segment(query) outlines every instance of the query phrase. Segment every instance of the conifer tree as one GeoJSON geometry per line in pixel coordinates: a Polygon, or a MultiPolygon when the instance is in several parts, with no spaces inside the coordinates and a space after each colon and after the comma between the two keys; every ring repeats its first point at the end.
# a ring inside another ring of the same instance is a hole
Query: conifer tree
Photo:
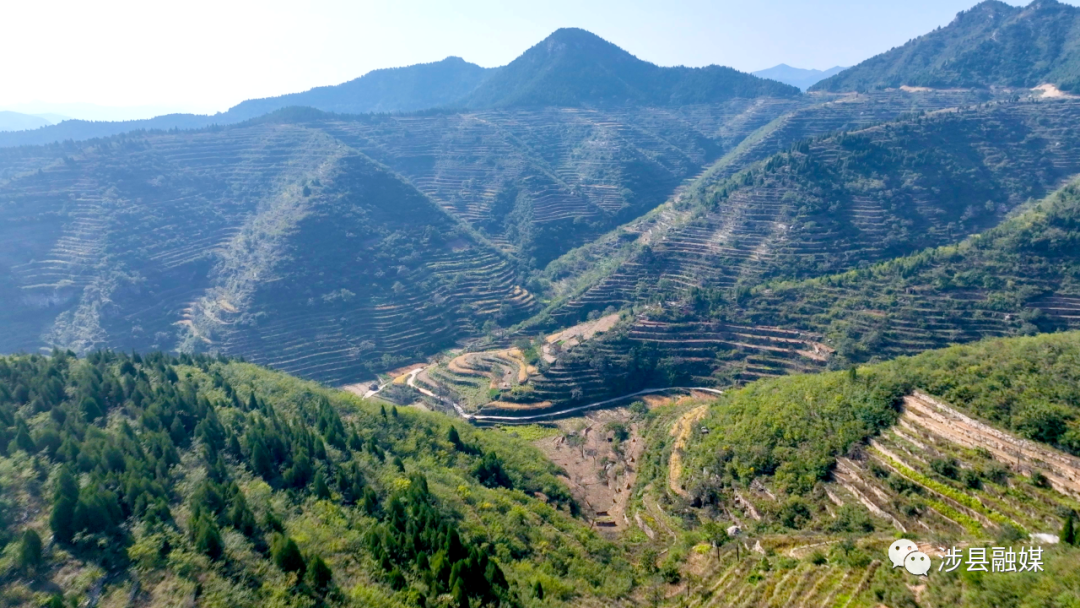
{"type": "Polygon", "coordinates": [[[42,542],[40,537],[37,532],[32,529],[27,529],[21,537],[16,558],[16,565],[25,572],[36,572],[42,561],[42,542]]]}
{"type": "Polygon", "coordinates": [[[57,540],[63,543],[70,543],[75,533],[74,521],[75,511],[78,499],[78,486],[69,468],[65,466],[61,468],[57,481],[57,485],[54,494],[53,508],[50,517],[50,527],[57,540]]]}
{"type": "Polygon", "coordinates": [[[320,556],[317,556],[312,559],[309,574],[312,587],[321,593],[325,593],[332,583],[332,572],[330,568],[320,556]]]}
{"type": "Polygon", "coordinates": [[[224,549],[224,545],[220,533],[217,526],[210,517],[203,515],[196,519],[194,526],[196,549],[216,561],[223,555],[224,549]]]}
{"type": "Polygon", "coordinates": [[[297,572],[298,576],[302,577],[306,569],[306,565],[302,555],[298,547],[294,541],[287,537],[279,537],[272,550],[272,556],[276,565],[282,570],[286,572],[297,572]]]}

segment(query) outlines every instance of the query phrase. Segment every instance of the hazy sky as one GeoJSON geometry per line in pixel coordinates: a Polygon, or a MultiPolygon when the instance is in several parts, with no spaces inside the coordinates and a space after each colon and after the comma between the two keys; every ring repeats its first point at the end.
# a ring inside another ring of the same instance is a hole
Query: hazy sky
{"type": "Polygon", "coordinates": [[[0,40],[0,108],[31,101],[91,103],[114,106],[158,106],[204,112],[221,111],[245,99],[277,95],[350,80],[373,69],[436,61],[452,54],[485,66],[503,65],[559,27],[574,26],[588,29],[646,60],[663,65],[726,65],[750,72],[780,63],[824,69],[836,65],[851,65],[951,21],[955,14],[974,5],[976,0],[625,0],[611,1],[569,0],[514,2],[482,0],[437,1],[261,0],[252,3],[227,0],[92,0],[13,0],[4,6],[4,33],[0,40]]]}

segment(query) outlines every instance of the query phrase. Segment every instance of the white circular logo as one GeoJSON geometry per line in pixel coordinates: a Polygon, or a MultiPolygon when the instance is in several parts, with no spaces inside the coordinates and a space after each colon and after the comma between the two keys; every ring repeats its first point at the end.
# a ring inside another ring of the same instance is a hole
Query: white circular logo
{"type": "Polygon", "coordinates": [[[905,557],[909,554],[918,550],[914,542],[906,539],[898,539],[889,547],[888,554],[893,567],[905,567],[905,557]]]}
{"type": "Polygon", "coordinates": [[[907,571],[915,575],[925,575],[929,572],[931,563],[930,557],[924,553],[919,551],[915,551],[908,554],[904,559],[904,564],[907,571]]]}

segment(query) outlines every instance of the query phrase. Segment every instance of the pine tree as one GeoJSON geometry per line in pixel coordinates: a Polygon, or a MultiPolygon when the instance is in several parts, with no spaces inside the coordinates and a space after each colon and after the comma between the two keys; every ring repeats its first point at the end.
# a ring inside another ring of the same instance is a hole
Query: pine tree
{"type": "Polygon", "coordinates": [[[452,596],[454,601],[454,605],[458,608],[469,608],[470,605],[468,596],[460,579],[458,579],[454,584],[452,590],[452,596]]]}
{"type": "Polygon", "coordinates": [[[64,543],[70,543],[75,533],[74,519],[78,496],[78,486],[69,468],[65,466],[61,468],[57,481],[56,489],[54,493],[53,509],[50,518],[50,528],[58,541],[64,543]]]}
{"type": "Polygon", "coordinates": [[[1071,545],[1076,545],[1077,540],[1074,521],[1075,517],[1074,513],[1070,511],[1064,522],[1060,537],[1060,542],[1071,545]]]}
{"type": "Polygon", "coordinates": [[[538,579],[534,586],[533,593],[536,598],[541,600],[544,599],[544,591],[541,583],[538,579]]]}
{"type": "Polygon", "coordinates": [[[17,422],[17,431],[14,441],[18,449],[25,451],[30,454],[36,453],[36,445],[30,435],[28,427],[25,421],[20,418],[17,422]]]}
{"type": "Polygon", "coordinates": [[[40,537],[37,532],[32,529],[27,529],[23,534],[18,548],[18,552],[16,558],[16,565],[25,572],[36,572],[42,561],[42,542],[40,537]]]}
{"type": "Polygon", "coordinates": [[[312,587],[322,593],[326,591],[332,583],[332,571],[321,557],[317,556],[312,560],[309,572],[309,576],[311,580],[312,587]]]}
{"type": "Polygon", "coordinates": [[[224,545],[220,533],[216,524],[208,516],[202,516],[197,519],[195,523],[195,545],[197,550],[205,554],[215,561],[219,559],[224,553],[224,545]]]}
{"type": "Polygon", "coordinates": [[[272,550],[272,555],[275,563],[279,568],[285,572],[297,572],[301,578],[307,568],[302,555],[297,545],[292,539],[285,537],[280,537],[272,550]]]}
{"type": "Polygon", "coordinates": [[[315,496],[321,499],[327,499],[331,498],[330,491],[326,483],[323,472],[321,470],[316,473],[314,483],[313,492],[315,496]]]}

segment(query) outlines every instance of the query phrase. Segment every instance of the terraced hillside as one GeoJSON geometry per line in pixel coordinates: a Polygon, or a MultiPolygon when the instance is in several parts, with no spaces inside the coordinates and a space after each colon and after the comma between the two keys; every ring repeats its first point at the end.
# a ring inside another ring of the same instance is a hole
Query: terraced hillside
{"type": "MultiPolygon", "coordinates": [[[[1080,171],[1074,145],[1078,105],[1070,103],[1006,103],[914,118],[805,142],[729,179],[695,191],[659,214],[655,228],[638,236],[627,255],[592,277],[594,286],[537,318],[540,323],[569,323],[604,310],[634,306],[635,316],[602,340],[566,354],[533,383],[544,384],[549,376],[558,380],[566,404],[588,402],[649,386],[723,384],[788,373],[811,371],[839,361],[893,356],[986,336],[1031,331],[1030,315],[1048,314],[1042,328],[1071,326],[1070,290],[1053,287],[1063,278],[1052,260],[1035,259],[1010,269],[1031,292],[1047,299],[1041,307],[1027,302],[1035,295],[1012,300],[1007,310],[997,297],[985,304],[955,302],[965,296],[943,293],[941,280],[930,280],[904,294],[888,289],[881,298],[906,302],[904,317],[890,316],[866,304],[877,284],[850,301],[851,318],[830,324],[840,294],[825,281],[806,285],[807,303],[765,304],[786,291],[767,283],[789,278],[825,275],[892,258],[929,245],[949,243],[994,225],[1033,195],[1039,196],[1080,171]],[[968,321],[952,325],[928,310],[964,310],[968,321]],[[567,399],[573,387],[581,390],[581,399],[567,399]],[[851,340],[867,343],[858,356],[851,340]],[[1023,312],[1030,306],[1046,309],[1046,313],[1023,312]],[[896,338],[886,349],[884,332],[896,338]]],[[[1056,228],[1041,225],[1027,236],[1034,239],[1042,228],[1052,233],[1056,228]]]]}
{"type": "Polygon", "coordinates": [[[991,337],[1051,331],[1080,327],[1080,294],[1075,283],[1080,274],[1077,257],[1080,214],[1080,187],[1073,183],[1000,227],[953,246],[936,249],[864,269],[802,282],[775,283],[757,287],[741,301],[724,303],[703,292],[696,295],[695,304],[707,316],[752,324],[767,321],[798,331],[819,333],[837,352],[837,364],[890,357],[991,337]]]}
{"type": "Polygon", "coordinates": [[[1010,606],[1047,605],[1075,596],[1076,540],[1062,537],[1079,504],[1075,479],[1080,471],[1073,434],[1043,435],[1047,427],[1071,433],[1076,421],[1076,364],[1080,351],[1080,334],[1074,333],[982,342],[843,373],[791,377],[755,383],[702,407],[698,403],[654,411],[629,511],[648,545],[669,549],[656,565],[669,582],[660,589],[673,605],[714,606],[1010,606]],[[943,566],[945,549],[958,547],[966,565],[969,548],[986,548],[988,572],[993,546],[1041,550],[1042,570],[978,575],[962,565],[950,572],[943,566]],[[920,579],[890,565],[885,551],[899,534],[913,542],[932,559],[930,576],[920,579]],[[686,443],[675,432],[685,420],[693,420],[686,443]],[[1059,421],[1046,427],[1034,422],[1048,415],[1059,421]],[[732,536],[715,533],[733,525],[732,536]]]}
{"type": "Polygon", "coordinates": [[[20,305],[7,312],[13,324],[4,348],[34,349],[43,342],[84,350],[103,345],[170,348],[177,345],[175,322],[181,324],[183,348],[221,349],[327,381],[423,355],[484,330],[487,320],[505,327],[531,310],[532,298],[516,281],[510,259],[528,268],[663,201],[682,181],[802,100],[757,99],[679,108],[562,109],[344,118],[308,111],[290,111],[239,126],[191,133],[139,134],[92,142],[4,151],[2,164],[5,213],[18,220],[8,223],[5,288],[20,305]],[[355,243],[358,251],[387,247],[404,263],[380,256],[374,269],[335,269],[340,285],[306,275],[315,261],[336,268],[346,258],[324,250],[328,242],[355,243]],[[349,212],[343,200],[353,196],[399,198],[416,202],[396,206],[397,216],[378,216],[387,226],[350,229],[333,214],[349,212]],[[369,154],[404,176],[464,225],[458,226],[382,171],[365,171],[357,152],[369,154]],[[349,172],[380,179],[389,190],[361,185],[349,172]],[[377,274],[373,286],[354,283],[364,271],[377,274]],[[315,339],[318,352],[299,354],[297,346],[315,339]],[[386,239],[401,228],[407,244],[386,239]],[[327,289],[315,294],[299,277],[327,289]],[[367,301],[366,289],[376,286],[379,296],[367,301]],[[272,270],[282,260],[296,266],[272,270]]]}
{"type": "Polygon", "coordinates": [[[808,103],[794,108],[751,132],[666,203],[637,220],[625,224],[553,262],[542,273],[542,281],[557,301],[572,297],[589,288],[598,277],[611,271],[614,265],[633,257],[640,245],[652,243],[655,235],[662,235],[673,226],[691,219],[695,207],[684,203],[705,198],[711,189],[736,174],[802,141],[892,121],[920,112],[931,112],[949,108],[963,108],[994,100],[993,93],[976,91],[935,91],[915,92],[894,91],[890,92],[839,96],[811,95],[808,103]]]}
{"type": "MultiPolygon", "coordinates": [[[[34,172],[23,171],[0,186],[3,217],[2,291],[3,295],[4,350],[33,349],[49,343],[84,351],[101,347],[210,349],[239,354],[314,378],[335,382],[445,347],[459,337],[481,333],[486,322],[507,324],[533,310],[532,297],[516,284],[513,271],[500,252],[475,237],[413,188],[322,131],[284,122],[265,122],[220,130],[117,138],[96,144],[34,172]]],[[[29,148],[25,155],[33,161],[48,154],[29,148]]]]}
{"type": "Polygon", "coordinates": [[[458,114],[424,114],[327,120],[318,127],[397,171],[451,214],[474,227],[530,268],[539,268],[558,255],[658,206],[684,181],[697,175],[705,166],[739,144],[749,134],[804,102],[798,99],[736,99],[724,103],[666,108],[628,108],[609,110],[570,108],[550,108],[458,114]]]}
{"type": "Polygon", "coordinates": [[[637,252],[583,294],[551,312],[554,319],[573,319],[600,306],[620,306],[680,293],[694,287],[728,287],[772,277],[799,277],[820,275],[902,255],[930,246],[949,243],[997,224],[1009,211],[1031,198],[1044,196],[1080,170],[1080,158],[1075,152],[1080,104],[1066,103],[1008,103],[914,118],[804,142],[756,167],[686,196],[681,203],[690,213],[674,214],[656,229],[637,239],[637,252]]]}

